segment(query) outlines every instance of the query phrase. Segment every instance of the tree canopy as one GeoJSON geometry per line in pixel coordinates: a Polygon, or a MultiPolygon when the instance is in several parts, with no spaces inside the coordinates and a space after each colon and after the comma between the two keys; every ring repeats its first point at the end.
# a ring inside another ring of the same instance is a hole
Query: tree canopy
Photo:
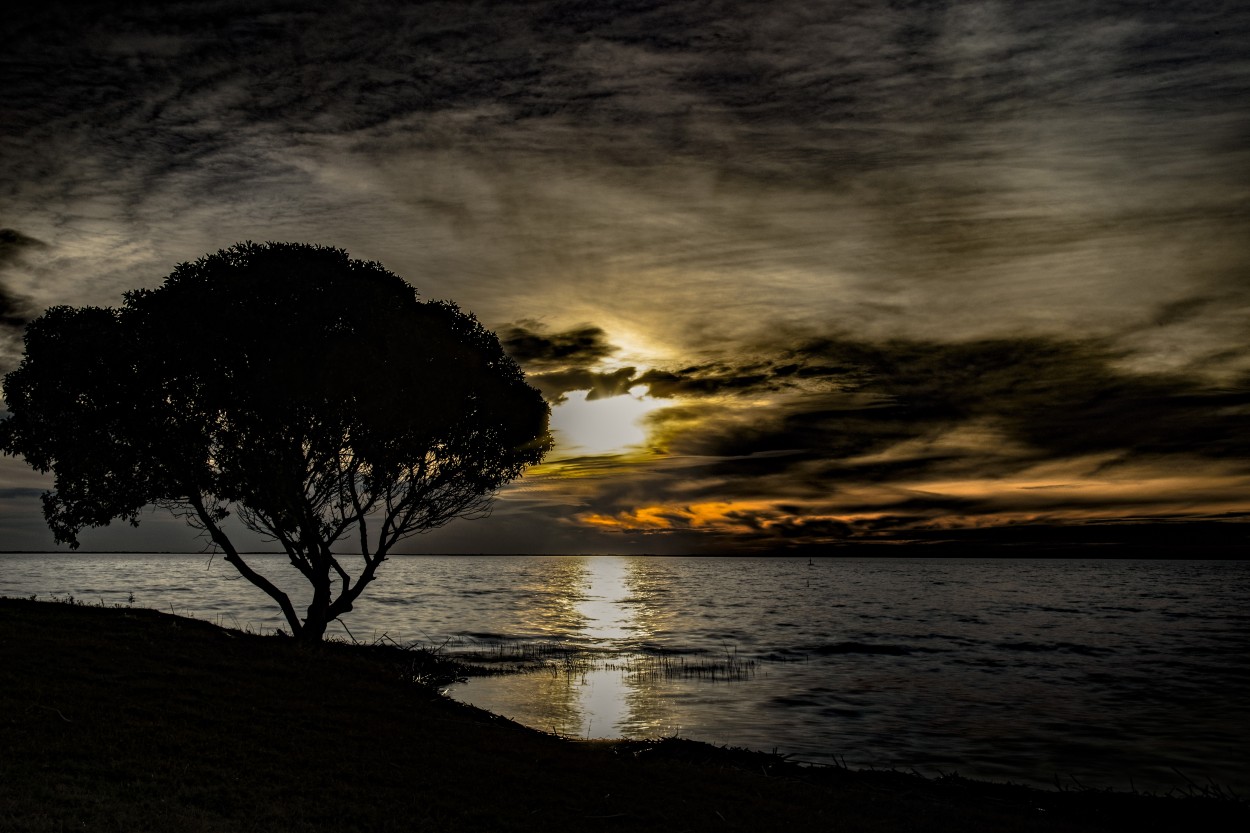
{"type": "Polygon", "coordinates": [[[0,425],[0,449],[54,475],[54,488],[43,496],[44,515],[57,541],[76,548],[78,531],[122,519],[135,524],[146,505],[166,506],[206,533],[235,568],[279,603],[294,635],[318,640],[331,620],[349,610],[396,543],[414,534],[487,511],[495,492],[541,458],[550,446],[547,405],[489,331],[449,302],[422,302],[409,284],[377,263],[351,259],[341,249],[301,244],[244,243],[177,267],[158,288],[128,291],[120,308],[53,307],[27,326],[24,359],[3,381],[10,417],[0,425]],[[288,595],[254,569],[232,544],[223,522],[232,512],[250,529],[278,543],[312,587],[312,599],[302,620],[288,595]]]}

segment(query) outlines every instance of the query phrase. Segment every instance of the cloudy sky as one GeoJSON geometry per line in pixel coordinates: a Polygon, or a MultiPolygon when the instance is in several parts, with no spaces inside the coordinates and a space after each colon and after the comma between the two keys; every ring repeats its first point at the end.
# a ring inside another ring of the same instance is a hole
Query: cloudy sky
{"type": "MultiPolygon", "coordinates": [[[[23,322],[51,304],[116,305],[126,288],[157,285],[176,264],[246,239],[332,244],[402,274],[427,298],[452,298],[494,330],[552,403],[558,445],[548,462],[502,494],[491,519],[459,523],[411,542],[414,550],[488,552],[807,552],[843,542],[1242,541],[1250,505],[1250,8],[1241,2],[810,0],[611,0],[507,2],[39,2],[0,20],[0,364],[15,365],[23,322]]],[[[0,549],[51,548],[37,497],[49,485],[15,459],[0,460],[0,549]]],[[[193,548],[198,542],[175,521],[154,514],[140,525],[83,534],[84,548],[193,548]]]]}

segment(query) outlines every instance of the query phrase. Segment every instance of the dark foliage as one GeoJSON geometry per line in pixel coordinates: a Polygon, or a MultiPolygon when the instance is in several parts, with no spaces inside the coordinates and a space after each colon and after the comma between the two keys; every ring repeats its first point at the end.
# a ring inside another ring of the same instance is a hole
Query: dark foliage
{"type": "Polygon", "coordinates": [[[379,265],[350,259],[343,250],[298,244],[243,244],[177,267],[158,289],[131,291],[120,309],[54,307],[27,327],[25,360],[4,381],[11,416],[0,428],[0,448],[55,476],[55,489],[44,495],[44,512],[57,541],[76,546],[79,530],[119,518],[134,523],[146,505],[166,506],[206,532],[238,571],[277,600],[295,634],[316,640],[335,617],[348,611],[395,543],[414,534],[487,511],[494,492],[541,458],[549,446],[547,407],[489,331],[449,302],[420,302],[411,286],[379,265]],[[231,543],[221,523],[233,511],[248,528],[280,544],[313,588],[314,598],[302,623],[285,593],[251,569],[231,543]],[[340,541],[358,550],[356,573],[331,549],[340,541]]]}

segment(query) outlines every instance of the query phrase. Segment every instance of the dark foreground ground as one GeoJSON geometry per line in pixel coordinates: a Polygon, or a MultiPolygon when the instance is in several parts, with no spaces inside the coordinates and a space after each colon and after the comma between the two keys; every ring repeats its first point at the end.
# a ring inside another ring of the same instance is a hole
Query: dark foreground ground
{"type": "Polygon", "coordinates": [[[1047,792],[950,778],[930,780],[898,773],[801,768],[760,753],[737,752],[675,739],[651,742],[576,742],[546,735],[446,699],[412,677],[426,672],[420,654],[341,644],[308,649],[283,638],[248,635],[157,612],[0,599],[0,831],[461,831],[528,830],[1041,831],[1250,830],[1250,811],[1240,802],[1210,797],[1160,797],[1090,792],[1047,792]]]}

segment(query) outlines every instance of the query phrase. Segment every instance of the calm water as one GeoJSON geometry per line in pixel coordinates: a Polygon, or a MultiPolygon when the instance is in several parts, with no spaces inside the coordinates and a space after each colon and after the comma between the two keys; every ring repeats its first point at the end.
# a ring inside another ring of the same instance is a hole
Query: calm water
{"type": "MultiPolygon", "coordinates": [[[[905,768],[1043,785],[1074,776],[1087,786],[1165,790],[1183,784],[1180,776],[1250,791],[1250,562],[847,559],[825,560],[621,557],[396,557],[345,622],[357,639],[441,645],[450,652],[497,652],[555,645],[574,650],[573,661],[554,661],[540,673],[476,679],[452,688],[451,695],[547,731],[581,737],[680,735],[716,743],[781,751],[809,761],[905,768]]],[[[0,596],[68,596],[109,604],[128,602],[239,627],[267,630],[283,625],[266,596],[236,577],[225,562],[202,555],[0,555],[0,596]]],[[[280,557],[255,557],[261,568],[292,577],[280,557]]]]}

